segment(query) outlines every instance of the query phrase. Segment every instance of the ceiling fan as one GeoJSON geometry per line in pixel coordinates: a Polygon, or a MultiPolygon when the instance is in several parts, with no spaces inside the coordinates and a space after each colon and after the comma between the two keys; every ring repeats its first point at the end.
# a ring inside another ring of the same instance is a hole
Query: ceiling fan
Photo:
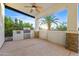
{"type": "Polygon", "coordinates": [[[31,5],[29,6],[25,6],[23,7],[30,8],[30,12],[31,14],[34,10],[39,13],[42,11],[43,11],[43,7],[38,5],[35,3],[31,3],[31,5]]]}

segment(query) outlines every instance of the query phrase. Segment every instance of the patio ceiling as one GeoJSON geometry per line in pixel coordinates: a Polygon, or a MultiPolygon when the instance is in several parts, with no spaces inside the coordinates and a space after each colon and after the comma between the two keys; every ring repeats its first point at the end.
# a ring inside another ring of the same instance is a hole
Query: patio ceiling
{"type": "Polygon", "coordinates": [[[31,9],[23,6],[31,6],[31,3],[6,3],[6,5],[13,8],[23,12],[25,13],[33,16],[37,19],[43,16],[45,16],[49,15],[58,11],[60,11],[65,8],[70,9],[71,6],[76,4],[71,3],[67,4],[69,3],[61,3],[63,4],[59,3],[36,3],[36,5],[44,7],[43,8],[43,10],[39,13],[35,11],[34,11],[31,13],[29,12],[30,10],[31,9]]]}
{"type": "MultiPolygon", "coordinates": [[[[23,12],[33,16],[35,16],[39,15],[39,13],[35,11],[34,11],[31,13],[29,12],[30,10],[31,9],[23,6],[31,6],[31,3],[6,3],[6,5],[13,8],[23,12]]],[[[51,3],[37,3],[36,5],[44,7],[43,8],[43,9],[40,13],[44,12],[45,11],[50,8],[53,4],[51,3]]]]}

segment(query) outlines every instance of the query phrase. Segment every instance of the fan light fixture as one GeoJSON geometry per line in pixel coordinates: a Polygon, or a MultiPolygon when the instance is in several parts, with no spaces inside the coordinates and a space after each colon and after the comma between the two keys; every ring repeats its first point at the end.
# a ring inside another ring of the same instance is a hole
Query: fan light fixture
{"type": "Polygon", "coordinates": [[[26,6],[24,7],[31,8],[30,11],[31,14],[34,10],[35,11],[40,13],[43,9],[43,7],[38,5],[34,3],[32,3],[31,6],[26,6]]]}

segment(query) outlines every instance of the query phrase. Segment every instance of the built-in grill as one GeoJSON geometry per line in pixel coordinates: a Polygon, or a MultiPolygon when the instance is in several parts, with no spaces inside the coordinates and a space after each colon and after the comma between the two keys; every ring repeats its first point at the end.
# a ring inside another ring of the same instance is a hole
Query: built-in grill
{"type": "Polygon", "coordinates": [[[31,31],[27,29],[22,31],[24,32],[24,39],[30,39],[31,37],[31,31]]]}

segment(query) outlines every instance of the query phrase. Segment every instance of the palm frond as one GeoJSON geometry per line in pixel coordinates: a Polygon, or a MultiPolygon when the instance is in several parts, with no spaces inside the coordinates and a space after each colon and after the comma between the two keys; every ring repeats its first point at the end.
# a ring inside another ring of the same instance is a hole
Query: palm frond
{"type": "Polygon", "coordinates": [[[56,22],[52,22],[55,24],[58,26],[58,23],[56,22]]]}
{"type": "Polygon", "coordinates": [[[41,20],[43,21],[39,24],[42,25],[40,24],[45,24],[47,22],[45,20],[41,20]]]}

